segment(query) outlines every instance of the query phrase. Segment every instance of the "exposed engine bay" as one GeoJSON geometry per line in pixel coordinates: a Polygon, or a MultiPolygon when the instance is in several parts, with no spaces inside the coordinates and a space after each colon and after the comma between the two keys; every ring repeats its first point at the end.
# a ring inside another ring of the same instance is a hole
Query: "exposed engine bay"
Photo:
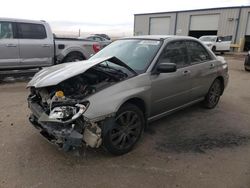
{"type": "Polygon", "coordinates": [[[55,86],[51,86],[40,88],[30,88],[31,92],[30,96],[28,98],[30,108],[33,113],[30,117],[30,121],[37,129],[42,129],[41,134],[51,141],[61,146],[64,150],[68,150],[71,145],[80,146],[83,140],[88,146],[95,147],[99,147],[101,143],[101,130],[97,122],[88,122],[88,120],[84,119],[83,113],[87,110],[89,103],[85,98],[109,86],[125,79],[129,76],[125,73],[102,65],[98,65],[77,76],[68,79],[55,86]]]}
{"type": "Polygon", "coordinates": [[[47,112],[51,111],[53,107],[53,102],[57,106],[62,102],[75,102],[84,100],[88,96],[93,94],[107,87],[120,81],[125,79],[128,76],[124,73],[120,73],[116,71],[111,70],[107,71],[104,67],[94,67],[82,74],[71,78],[62,82],[55,86],[46,87],[37,89],[31,88],[31,95],[34,94],[38,97],[40,104],[45,108],[43,109],[47,112]]]}

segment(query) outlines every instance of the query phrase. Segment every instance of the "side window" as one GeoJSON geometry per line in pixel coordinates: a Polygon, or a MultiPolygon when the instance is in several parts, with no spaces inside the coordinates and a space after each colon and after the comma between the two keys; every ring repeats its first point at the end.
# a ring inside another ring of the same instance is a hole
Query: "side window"
{"type": "Polygon", "coordinates": [[[97,37],[95,37],[95,41],[101,41],[101,38],[97,37]]]}
{"type": "Polygon", "coordinates": [[[42,24],[38,24],[22,23],[18,23],[18,32],[19,38],[24,39],[43,39],[47,37],[45,28],[42,24]]]}
{"type": "Polygon", "coordinates": [[[190,58],[191,64],[195,64],[200,63],[207,61],[212,60],[212,59],[208,52],[207,51],[202,45],[195,41],[187,41],[186,44],[187,42],[187,47],[190,58]]]}
{"type": "Polygon", "coordinates": [[[8,22],[0,22],[0,39],[12,39],[13,37],[13,30],[12,23],[8,22]]]}
{"type": "Polygon", "coordinates": [[[168,44],[167,45],[160,56],[159,61],[159,63],[175,63],[177,66],[177,68],[180,68],[188,65],[188,59],[186,46],[184,41],[175,41],[177,42],[172,42],[168,44]]]}

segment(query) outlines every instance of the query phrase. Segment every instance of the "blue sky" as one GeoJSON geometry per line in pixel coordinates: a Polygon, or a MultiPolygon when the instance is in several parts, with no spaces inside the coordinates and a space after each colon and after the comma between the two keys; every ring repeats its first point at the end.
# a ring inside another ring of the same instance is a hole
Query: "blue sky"
{"type": "Polygon", "coordinates": [[[105,32],[109,34],[113,34],[128,35],[132,34],[133,28],[133,15],[137,13],[156,12],[182,10],[206,8],[233,6],[250,5],[250,0],[190,0],[186,1],[182,0],[154,0],[150,1],[120,0],[97,0],[93,1],[83,0],[45,0],[41,1],[29,0],[13,0],[9,1],[1,1],[1,9],[0,16],[5,17],[31,19],[45,20],[49,22],[55,32],[78,32],[79,28],[84,33],[105,32]]]}

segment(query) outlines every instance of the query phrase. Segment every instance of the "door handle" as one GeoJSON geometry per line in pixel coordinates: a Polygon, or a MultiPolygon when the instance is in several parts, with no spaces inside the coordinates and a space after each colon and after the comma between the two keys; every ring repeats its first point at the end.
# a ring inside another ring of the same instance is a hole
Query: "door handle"
{"type": "Polygon", "coordinates": [[[185,76],[191,73],[191,71],[190,70],[186,70],[184,71],[183,72],[184,77],[185,76]]]}
{"type": "Polygon", "coordinates": [[[17,44],[6,44],[6,47],[17,47],[17,44]]]}
{"type": "Polygon", "coordinates": [[[43,44],[42,47],[50,47],[50,44],[43,44]]]}
{"type": "Polygon", "coordinates": [[[211,69],[215,68],[215,64],[213,63],[210,64],[210,69],[211,69]]]}

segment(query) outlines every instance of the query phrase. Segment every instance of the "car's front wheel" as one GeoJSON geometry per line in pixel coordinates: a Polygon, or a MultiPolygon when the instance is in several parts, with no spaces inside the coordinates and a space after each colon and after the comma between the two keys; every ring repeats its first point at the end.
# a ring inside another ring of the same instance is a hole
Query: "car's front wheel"
{"type": "Polygon", "coordinates": [[[214,46],[213,45],[212,50],[215,54],[216,50],[216,47],[214,46]]]}
{"type": "Polygon", "coordinates": [[[107,151],[115,155],[121,155],[127,153],[132,150],[141,137],[144,129],[145,120],[142,111],[136,106],[132,104],[126,104],[120,108],[116,115],[114,123],[110,124],[108,130],[104,132],[103,139],[103,144],[107,151]]]}
{"type": "Polygon", "coordinates": [[[218,79],[216,79],[212,84],[206,96],[204,102],[203,100],[204,106],[205,107],[209,109],[211,109],[215,107],[218,103],[222,92],[223,86],[220,80],[218,79]]]}

